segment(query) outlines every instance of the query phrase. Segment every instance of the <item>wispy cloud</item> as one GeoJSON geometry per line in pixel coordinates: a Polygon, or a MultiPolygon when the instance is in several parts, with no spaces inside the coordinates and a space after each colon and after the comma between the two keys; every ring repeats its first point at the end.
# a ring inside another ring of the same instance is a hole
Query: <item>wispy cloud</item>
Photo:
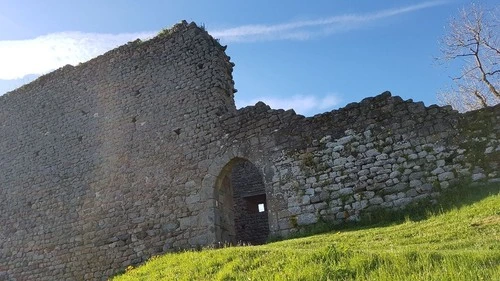
{"type": "Polygon", "coordinates": [[[261,101],[268,105],[274,109],[294,109],[296,113],[308,116],[329,110],[339,105],[341,101],[338,94],[328,94],[323,96],[303,95],[296,95],[289,97],[262,97],[249,100],[242,100],[236,99],[236,104],[238,108],[256,104],[257,102],[261,101]]]}
{"type": "Polygon", "coordinates": [[[220,30],[214,30],[210,32],[213,36],[221,39],[227,42],[242,42],[266,40],[284,40],[288,39],[299,40],[304,40],[322,34],[329,34],[351,30],[379,20],[437,6],[446,4],[449,1],[430,1],[414,5],[385,10],[364,14],[352,14],[328,17],[328,18],[300,21],[270,25],[245,25],[237,27],[220,30]]]}
{"type": "MultiPolygon", "coordinates": [[[[138,38],[145,39],[154,36],[153,32],[117,34],[107,34],[72,32],[65,32],[51,34],[27,40],[0,41],[0,80],[10,80],[19,79],[31,74],[40,75],[68,64],[74,65],[86,61],[111,49],[127,42],[138,38]]],[[[304,40],[315,36],[350,30],[378,20],[416,11],[445,4],[447,1],[431,1],[409,6],[378,11],[372,13],[341,15],[326,18],[269,25],[247,25],[221,30],[209,31],[214,37],[219,38],[226,42],[242,41],[277,40],[304,40]]]]}
{"type": "Polygon", "coordinates": [[[151,37],[154,34],[150,33],[105,34],[73,32],[66,32],[62,33],[56,33],[38,37],[34,39],[10,41],[0,41],[0,79],[9,80],[21,78],[29,74],[35,74],[39,75],[68,64],[76,64],[84,62],[109,50],[132,40],[151,37]]]}

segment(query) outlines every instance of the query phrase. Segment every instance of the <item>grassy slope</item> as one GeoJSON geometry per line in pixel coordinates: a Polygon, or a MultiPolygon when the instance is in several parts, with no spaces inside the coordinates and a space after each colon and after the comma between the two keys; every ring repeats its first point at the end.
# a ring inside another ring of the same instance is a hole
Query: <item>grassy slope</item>
{"type": "Polygon", "coordinates": [[[122,280],[500,280],[500,186],[488,186],[490,196],[485,197],[474,193],[465,194],[460,203],[448,204],[445,209],[435,209],[433,213],[427,212],[426,219],[413,222],[411,213],[404,221],[383,225],[346,229],[313,236],[272,243],[263,246],[239,247],[164,255],[152,259],[145,264],[113,279],[117,281],[122,280]]]}

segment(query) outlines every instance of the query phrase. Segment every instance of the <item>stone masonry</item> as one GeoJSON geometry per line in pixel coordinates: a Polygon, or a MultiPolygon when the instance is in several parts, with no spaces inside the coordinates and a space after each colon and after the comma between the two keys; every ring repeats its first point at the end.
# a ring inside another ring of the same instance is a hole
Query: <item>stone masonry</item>
{"type": "Polygon", "coordinates": [[[66,66],[0,97],[0,280],[104,280],[128,266],[139,264],[154,255],[175,250],[228,243],[261,243],[271,235],[287,236],[319,221],[338,223],[362,219],[378,208],[397,209],[417,200],[435,198],[443,190],[462,180],[500,182],[500,105],[460,115],[448,107],[429,106],[392,96],[388,92],[308,119],[291,111],[275,110],[262,103],[237,110],[234,103],[233,64],[218,41],[193,23],[183,22],[147,41],[134,41],[78,66],[66,66]],[[259,212],[258,205],[266,206],[259,212]]]}

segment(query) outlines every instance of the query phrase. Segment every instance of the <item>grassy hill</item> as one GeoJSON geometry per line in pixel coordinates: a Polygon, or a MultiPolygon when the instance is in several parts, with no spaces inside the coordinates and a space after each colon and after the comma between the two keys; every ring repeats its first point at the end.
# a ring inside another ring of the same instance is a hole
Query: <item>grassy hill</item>
{"type": "Polygon", "coordinates": [[[140,267],[127,270],[125,274],[115,277],[113,281],[138,280],[399,280],[500,280],[500,184],[492,184],[482,187],[466,187],[454,192],[450,192],[441,198],[440,204],[425,208],[420,207],[411,209],[403,213],[385,214],[385,220],[378,224],[350,227],[312,236],[271,243],[262,246],[232,247],[221,249],[209,249],[197,252],[191,251],[155,257],[140,267]]]}

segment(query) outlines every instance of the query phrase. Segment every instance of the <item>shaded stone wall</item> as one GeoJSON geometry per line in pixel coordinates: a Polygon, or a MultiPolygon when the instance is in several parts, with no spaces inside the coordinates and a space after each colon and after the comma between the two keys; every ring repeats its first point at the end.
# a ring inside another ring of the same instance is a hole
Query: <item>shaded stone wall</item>
{"type": "Polygon", "coordinates": [[[238,243],[262,244],[267,240],[269,233],[269,226],[266,202],[266,192],[262,176],[258,168],[247,160],[239,163],[233,167],[231,175],[231,182],[234,192],[234,210],[235,216],[236,238],[238,243]],[[266,209],[262,212],[259,211],[259,204],[264,204],[266,209]]]}
{"type": "MultiPolygon", "coordinates": [[[[455,181],[465,179],[499,181],[500,151],[500,105],[462,115],[446,108],[405,101],[387,92],[308,119],[291,111],[274,110],[262,103],[236,110],[233,98],[232,64],[217,41],[195,25],[184,22],[146,42],[132,42],[76,67],[66,66],[0,98],[0,280],[103,280],[131,264],[137,264],[156,254],[174,250],[216,244],[224,240],[224,226],[228,239],[236,235],[235,224],[252,223],[262,218],[248,216],[244,219],[234,217],[234,206],[245,206],[237,199],[253,195],[255,184],[231,183],[231,173],[234,167],[240,180],[256,184],[257,176],[244,177],[246,167],[238,172],[238,162],[252,162],[252,174],[260,174],[266,197],[269,234],[286,236],[320,220],[336,223],[361,219],[377,208],[401,208],[413,201],[436,196],[455,181]]],[[[262,241],[265,237],[258,226],[244,235],[262,241]]]]}
{"type": "Polygon", "coordinates": [[[9,280],[102,280],[130,264],[136,264],[154,254],[174,249],[212,243],[204,202],[200,202],[200,185],[205,171],[199,165],[220,149],[215,142],[219,139],[219,116],[235,110],[233,98],[232,66],[220,45],[204,31],[192,24],[182,23],[172,28],[168,33],[146,42],[132,42],[76,67],[66,66],[0,98],[0,277],[9,280]]]}

